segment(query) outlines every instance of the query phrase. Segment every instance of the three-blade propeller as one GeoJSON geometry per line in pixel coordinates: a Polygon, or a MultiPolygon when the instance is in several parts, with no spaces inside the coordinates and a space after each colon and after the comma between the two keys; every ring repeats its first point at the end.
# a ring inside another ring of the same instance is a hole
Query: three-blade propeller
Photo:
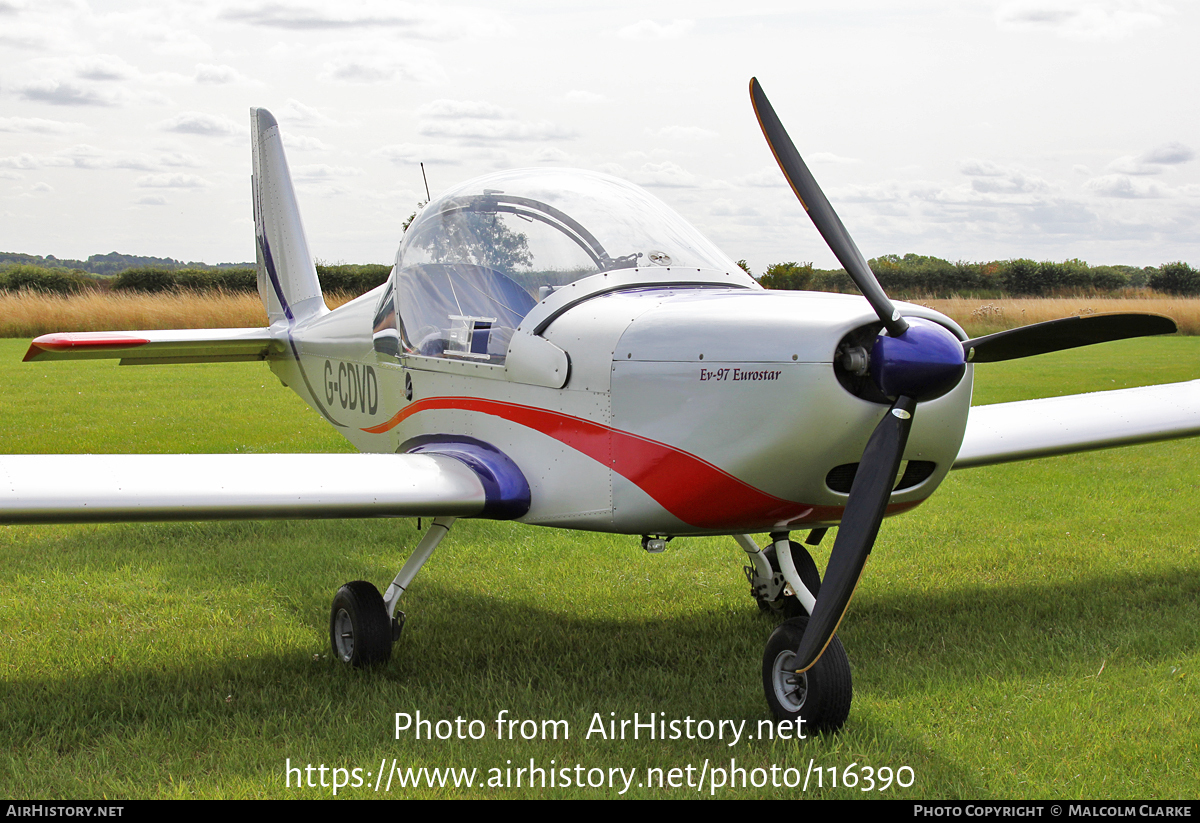
{"type": "Polygon", "coordinates": [[[799,154],[756,79],[750,79],[751,98],[759,123],[781,170],[825,241],[882,321],[885,330],[876,339],[868,358],[871,378],[884,394],[895,401],[872,433],[860,460],[822,584],[795,657],[795,670],[802,673],[815,664],[835,634],[855,590],[885,514],[918,403],[942,396],[960,383],[968,362],[995,362],[1125,338],[1175,332],[1174,321],[1157,315],[1121,314],[1075,317],[1041,323],[964,341],[940,325],[922,319],[901,317],[799,154]]]}

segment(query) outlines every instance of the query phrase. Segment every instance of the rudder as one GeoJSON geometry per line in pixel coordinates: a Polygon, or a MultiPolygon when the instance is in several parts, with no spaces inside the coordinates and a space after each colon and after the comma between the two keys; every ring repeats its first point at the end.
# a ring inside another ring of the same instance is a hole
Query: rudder
{"type": "Polygon", "coordinates": [[[277,122],[270,112],[261,108],[251,108],[253,174],[252,185],[259,291],[271,325],[284,320],[289,324],[328,312],[308,246],[277,122]]]}

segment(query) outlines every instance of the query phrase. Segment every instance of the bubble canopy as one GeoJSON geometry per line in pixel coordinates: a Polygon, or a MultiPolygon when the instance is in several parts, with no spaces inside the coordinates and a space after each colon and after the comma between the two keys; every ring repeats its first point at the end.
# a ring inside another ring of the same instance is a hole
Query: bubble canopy
{"type": "Polygon", "coordinates": [[[503,362],[512,333],[522,318],[539,302],[563,286],[597,274],[625,270],[646,271],[646,282],[664,282],[664,268],[740,272],[735,264],[674,211],[639,187],[611,176],[581,170],[529,169],[503,172],[477,178],[449,190],[423,208],[408,227],[398,251],[392,282],[380,305],[375,332],[395,328],[397,352],[503,362]]]}

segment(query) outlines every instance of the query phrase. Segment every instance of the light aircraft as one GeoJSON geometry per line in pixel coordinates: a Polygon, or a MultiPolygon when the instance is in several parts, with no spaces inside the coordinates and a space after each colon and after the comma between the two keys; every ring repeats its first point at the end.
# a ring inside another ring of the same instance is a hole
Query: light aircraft
{"type": "Polygon", "coordinates": [[[820,232],[864,296],[768,291],[665,205],[626,181],[595,173],[538,169],[496,173],[455,186],[427,204],[406,229],[388,282],[332,312],[323,301],[275,119],[264,109],[252,109],[253,193],[259,288],[271,324],[265,328],[49,334],[33,341],[25,360],[119,358],[122,365],[265,360],[273,372],[363,453],[311,455],[65,455],[0,457],[0,523],[406,516],[431,517],[429,529],[383,594],[365,580],[344,584],[333,599],[329,632],[336,657],[354,667],[385,663],[402,628],[401,596],[459,517],[511,519],[528,524],[639,535],[650,552],[677,535],[731,535],[749,557],[746,575],[759,608],[786,618],[768,640],[761,671],[767,703],[780,720],[804,719],[809,730],[837,730],[848,718],[852,692],[849,662],[836,633],[885,516],[908,511],[929,497],[951,469],[1200,434],[1200,381],[970,408],[974,365],[1135,336],[1175,332],[1173,321],[1152,314],[1075,317],[972,339],[949,317],[922,306],[890,301],[796,150],[755,79],[750,94],[763,132],[786,178],[820,232]],[[814,544],[838,526],[824,580],[795,530],[814,544]],[[749,535],[765,531],[772,542],[761,548],[749,535]]]}

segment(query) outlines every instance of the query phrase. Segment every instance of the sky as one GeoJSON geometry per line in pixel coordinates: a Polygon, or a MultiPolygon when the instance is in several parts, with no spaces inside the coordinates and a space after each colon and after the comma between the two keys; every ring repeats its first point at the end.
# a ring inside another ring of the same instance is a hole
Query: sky
{"type": "Polygon", "coordinates": [[[264,106],[280,121],[312,253],[322,262],[391,263],[406,219],[425,196],[421,161],[432,193],[493,170],[561,165],[607,172],[641,185],[676,209],[734,259],[746,258],[757,275],[770,263],[792,261],[837,266],[780,174],[753,116],[747,81],[756,75],[821,186],[867,257],[913,252],[957,260],[1082,258],[1094,264],[1155,265],[1181,259],[1200,267],[1200,74],[1194,60],[1200,3],[1177,0],[862,0],[713,3],[607,0],[402,3],[379,0],[159,0],[154,1],[0,0],[0,250],[72,258],[113,251],[216,263],[254,260],[250,191],[249,108],[264,106]]]}

